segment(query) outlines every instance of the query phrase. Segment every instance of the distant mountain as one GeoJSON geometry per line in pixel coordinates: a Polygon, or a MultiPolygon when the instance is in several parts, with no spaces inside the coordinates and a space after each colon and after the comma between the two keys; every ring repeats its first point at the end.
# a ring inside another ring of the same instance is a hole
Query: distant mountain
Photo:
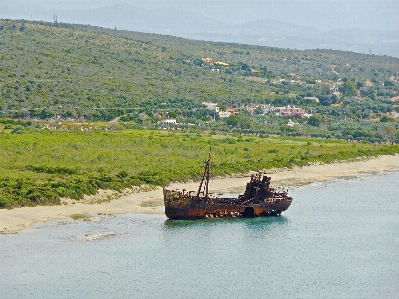
{"type": "Polygon", "coordinates": [[[370,30],[364,29],[339,29],[322,32],[312,27],[302,26],[270,19],[263,19],[244,24],[230,27],[228,32],[221,30],[217,33],[213,34],[195,33],[191,36],[183,36],[189,38],[250,44],[295,49],[331,49],[357,52],[369,54],[385,55],[399,57],[399,31],[370,30]]]}
{"type": "Polygon", "coordinates": [[[284,22],[272,19],[262,19],[260,20],[254,21],[240,25],[234,26],[233,28],[238,34],[243,35],[265,35],[274,37],[289,36],[300,36],[317,35],[321,32],[312,27],[296,25],[288,22],[284,22]]]}
{"type": "Polygon", "coordinates": [[[58,13],[58,20],[63,22],[72,23],[81,23],[99,26],[111,28],[116,27],[123,30],[130,30],[148,33],[166,34],[180,36],[195,33],[211,33],[220,31],[225,32],[229,27],[228,25],[210,18],[205,17],[199,14],[182,10],[171,8],[149,9],[145,9],[128,4],[122,4],[103,8],[74,11],[66,11],[58,13]]]}
{"type": "Polygon", "coordinates": [[[399,31],[368,30],[362,29],[348,29],[332,30],[323,32],[313,27],[302,26],[286,22],[269,19],[262,19],[239,25],[232,26],[217,20],[217,14],[210,10],[209,17],[197,13],[175,8],[168,8],[146,9],[128,4],[120,4],[111,6],[92,9],[52,11],[44,7],[39,9],[31,6],[11,7],[2,7],[1,17],[32,19],[52,21],[55,13],[59,22],[84,24],[149,33],[154,33],[178,36],[192,39],[229,42],[297,49],[330,49],[351,51],[363,53],[370,53],[399,57],[399,31]]]}

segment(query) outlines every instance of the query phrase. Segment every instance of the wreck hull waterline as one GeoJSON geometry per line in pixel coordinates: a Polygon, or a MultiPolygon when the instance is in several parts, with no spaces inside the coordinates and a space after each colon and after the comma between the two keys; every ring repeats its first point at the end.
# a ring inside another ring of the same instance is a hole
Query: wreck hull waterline
{"type": "Polygon", "coordinates": [[[194,199],[190,199],[180,204],[175,203],[175,204],[168,202],[170,197],[169,190],[165,190],[164,193],[166,199],[165,208],[165,214],[170,219],[193,219],[216,218],[254,217],[278,216],[290,206],[292,199],[290,198],[284,199],[280,199],[276,201],[263,202],[258,204],[249,203],[244,205],[237,202],[237,198],[223,198],[223,201],[219,202],[215,199],[211,204],[203,199],[198,200],[194,199]]]}
{"type": "Polygon", "coordinates": [[[252,175],[250,181],[248,182],[244,193],[235,197],[230,197],[216,196],[209,192],[209,185],[211,158],[210,153],[208,158],[205,162],[205,167],[198,191],[174,190],[163,189],[165,212],[166,216],[170,219],[191,219],[214,218],[254,217],[278,216],[290,206],[292,202],[292,198],[288,196],[287,191],[283,190],[277,191],[270,186],[271,178],[263,175],[261,171],[256,175],[252,175]]]}

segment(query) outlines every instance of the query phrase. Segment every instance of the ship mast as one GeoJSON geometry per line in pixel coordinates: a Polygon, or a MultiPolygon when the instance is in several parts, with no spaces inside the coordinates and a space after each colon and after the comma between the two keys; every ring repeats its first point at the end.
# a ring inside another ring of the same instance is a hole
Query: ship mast
{"type": "Polygon", "coordinates": [[[200,185],[198,190],[197,197],[198,198],[200,197],[201,189],[202,189],[202,185],[205,184],[205,199],[208,199],[209,191],[209,181],[210,173],[211,155],[209,150],[208,159],[205,161],[204,162],[205,164],[204,171],[200,185]]]}

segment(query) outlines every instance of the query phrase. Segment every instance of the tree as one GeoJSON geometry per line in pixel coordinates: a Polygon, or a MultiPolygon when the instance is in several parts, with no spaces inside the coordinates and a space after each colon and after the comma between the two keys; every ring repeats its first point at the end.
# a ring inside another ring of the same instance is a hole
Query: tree
{"type": "Polygon", "coordinates": [[[229,116],[226,120],[226,124],[230,126],[235,127],[238,125],[239,120],[238,116],[234,115],[229,116]]]}
{"type": "Polygon", "coordinates": [[[254,114],[257,115],[262,115],[263,114],[263,110],[259,107],[258,107],[254,110],[254,114]]]}
{"type": "Polygon", "coordinates": [[[393,82],[389,80],[385,80],[384,82],[384,86],[388,87],[389,86],[394,86],[393,82]]]}
{"type": "Polygon", "coordinates": [[[387,137],[391,140],[391,144],[395,143],[394,142],[395,135],[397,131],[395,127],[391,126],[389,126],[384,129],[384,130],[387,137]]]}
{"type": "Polygon", "coordinates": [[[376,78],[374,76],[371,80],[371,82],[375,83],[373,84],[378,84],[378,82],[376,78]]]}
{"type": "Polygon", "coordinates": [[[319,127],[322,122],[322,119],[318,116],[312,115],[312,116],[308,118],[307,123],[312,126],[319,127]]]}
{"type": "Polygon", "coordinates": [[[343,95],[348,96],[356,96],[358,93],[356,85],[356,83],[350,80],[348,80],[342,84],[339,88],[339,90],[343,95]]]}
{"type": "Polygon", "coordinates": [[[330,95],[331,93],[330,84],[326,83],[322,83],[318,85],[318,93],[322,95],[330,95]]]}
{"type": "Polygon", "coordinates": [[[394,119],[390,117],[386,116],[382,116],[380,119],[380,122],[394,122],[394,119]]]}
{"type": "Polygon", "coordinates": [[[324,106],[331,106],[329,105],[333,104],[337,103],[338,97],[335,95],[330,96],[322,95],[318,97],[319,99],[320,104],[324,106]]]}

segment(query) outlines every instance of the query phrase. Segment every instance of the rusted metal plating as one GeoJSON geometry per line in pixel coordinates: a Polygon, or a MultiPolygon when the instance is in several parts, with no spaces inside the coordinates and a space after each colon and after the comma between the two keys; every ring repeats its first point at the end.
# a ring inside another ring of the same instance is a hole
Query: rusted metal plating
{"type": "Polygon", "coordinates": [[[185,219],[218,218],[249,217],[275,216],[279,215],[289,207],[293,199],[289,197],[286,190],[277,191],[269,186],[271,178],[267,176],[263,176],[261,172],[256,175],[252,175],[250,181],[248,182],[244,193],[236,197],[220,197],[209,193],[209,177],[211,161],[210,153],[205,163],[205,169],[197,193],[193,196],[194,191],[163,189],[165,209],[166,216],[170,219],[185,219]]]}

